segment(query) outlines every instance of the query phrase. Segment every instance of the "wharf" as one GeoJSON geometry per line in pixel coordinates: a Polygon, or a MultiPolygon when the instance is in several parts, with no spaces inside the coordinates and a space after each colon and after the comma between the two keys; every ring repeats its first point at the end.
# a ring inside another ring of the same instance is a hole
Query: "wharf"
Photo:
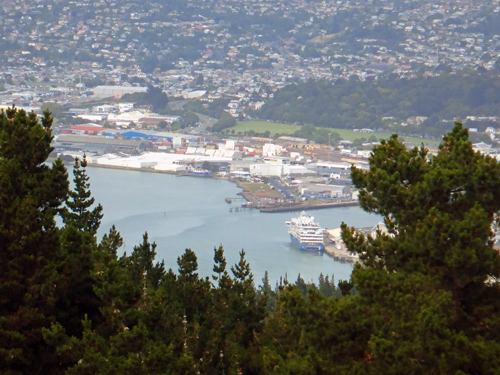
{"type": "Polygon", "coordinates": [[[234,201],[245,201],[247,200],[243,197],[226,197],[225,199],[226,203],[230,204],[234,201]]]}
{"type": "Polygon", "coordinates": [[[341,207],[355,206],[359,205],[359,200],[350,200],[346,201],[316,204],[308,205],[301,204],[278,206],[268,207],[264,207],[260,208],[260,212],[267,213],[291,212],[300,211],[307,211],[321,209],[341,207]]]}
{"type": "Polygon", "coordinates": [[[324,251],[336,261],[344,262],[349,263],[355,263],[359,261],[359,257],[350,253],[344,249],[339,249],[333,245],[325,245],[325,249],[324,251]]]}
{"type": "Polygon", "coordinates": [[[198,177],[207,178],[211,178],[214,176],[211,174],[195,174],[187,172],[175,172],[175,175],[178,177],[198,177]]]}

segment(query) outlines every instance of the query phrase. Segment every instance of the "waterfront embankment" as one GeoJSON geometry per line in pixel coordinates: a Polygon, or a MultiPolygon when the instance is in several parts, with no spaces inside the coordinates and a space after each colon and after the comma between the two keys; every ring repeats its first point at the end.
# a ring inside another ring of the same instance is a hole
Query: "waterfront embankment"
{"type": "MultiPolygon", "coordinates": [[[[263,192],[261,188],[254,191],[248,191],[248,183],[239,179],[213,175],[205,176],[197,176],[181,172],[158,170],[151,168],[137,168],[125,166],[105,165],[94,163],[89,163],[89,166],[106,169],[122,170],[172,175],[177,176],[199,177],[220,180],[225,180],[236,184],[243,191],[238,194],[250,204],[246,207],[252,207],[258,209],[263,213],[276,213],[289,212],[306,211],[340,207],[359,206],[358,200],[348,200],[344,199],[340,201],[329,202],[319,201],[294,203],[284,202],[281,195],[275,190],[267,189],[263,192]],[[274,203],[269,204],[270,200],[274,203]]],[[[66,164],[74,164],[71,162],[65,161],[66,164]]],[[[266,183],[262,185],[267,187],[266,183]]]]}
{"type": "Polygon", "coordinates": [[[325,245],[325,253],[326,253],[336,261],[342,262],[345,263],[355,263],[359,261],[359,257],[350,253],[345,249],[338,249],[336,246],[332,245],[325,245]]]}
{"type": "Polygon", "coordinates": [[[359,205],[359,200],[344,200],[339,202],[320,203],[314,204],[296,204],[271,207],[264,207],[260,208],[260,212],[267,213],[289,212],[302,211],[306,211],[322,209],[342,207],[355,206],[359,205]]]}

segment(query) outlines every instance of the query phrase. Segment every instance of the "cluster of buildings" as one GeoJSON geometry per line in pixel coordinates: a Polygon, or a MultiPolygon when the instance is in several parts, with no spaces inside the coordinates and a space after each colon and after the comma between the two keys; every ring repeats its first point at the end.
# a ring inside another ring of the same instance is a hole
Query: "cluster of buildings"
{"type": "MultiPolygon", "coordinates": [[[[415,0],[410,2],[380,1],[344,1],[266,0],[211,2],[195,0],[169,7],[157,2],[133,3],[127,0],[118,3],[110,1],[66,0],[55,3],[45,0],[15,4],[1,0],[0,28],[3,36],[0,40],[0,106],[6,107],[12,105],[39,112],[41,104],[52,101],[61,104],[85,103],[89,95],[105,97],[144,92],[148,83],[160,87],[171,97],[200,98],[232,98],[226,111],[237,118],[247,108],[259,109],[277,90],[293,82],[311,79],[329,80],[350,79],[355,76],[360,80],[376,79],[390,72],[402,78],[411,78],[423,72],[427,75],[439,74],[438,66],[446,65],[449,70],[470,69],[499,69],[500,38],[485,27],[500,11],[500,2],[433,1],[415,0]]],[[[101,132],[94,129],[101,127],[148,129],[164,122],[169,125],[181,119],[177,116],[162,116],[134,107],[130,103],[70,109],[72,116],[93,122],[80,130],[86,134],[65,134],[82,137],[101,132]]],[[[128,139],[129,145],[114,147],[142,149],[136,140],[128,139]]],[[[426,118],[418,116],[406,120],[408,124],[419,125],[426,118]]],[[[493,140],[497,139],[496,130],[487,130],[493,140]]],[[[170,147],[169,141],[160,147],[170,147]]]]}
{"type": "Polygon", "coordinates": [[[123,102],[114,104],[103,104],[85,108],[70,108],[69,111],[73,117],[102,124],[104,123],[115,128],[156,128],[160,122],[164,122],[169,126],[176,122],[180,121],[182,117],[175,115],[160,115],[150,112],[148,108],[135,108],[135,103],[129,103],[123,102]]]}
{"type": "Polygon", "coordinates": [[[320,145],[314,145],[305,139],[286,137],[273,141],[259,138],[231,139],[219,139],[175,133],[146,130],[136,131],[110,129],[87,124],[83,126],[78,125],[59,130],[55,138],[54,144],[57,155],[69,160],[86,155],[89,165],[104,167],[133,169],[157,172],[209,175],[213,175],[261,181],[262,177],[286,181],[297,195],[282,192],[287,199],[294,199],[299,196],[303,198],[347,198],[351,195],[349,174],[351,166],[355,164],[360,168],[366,168],[367,162],[363,158],[342,160],[343,156],[320,145]],[[333,161],[320,161],[317,155],[308,155],[303,151],[313,149],[329,153],[333,161]]]}
{"type": "Polygon", "coordinates": [[[499,56],[500,40],[499,35],[489,35],[483,27],[487,17],[500,11],[499,2],[434,1],[415,0],[410,2],[376,1],[341,1],[269,0],[210,2],[194,0],[169,9],[157,1],[140,3],[78,0],[65,0],[57,3],[43,1],[15,3],[1,0],[0,30],[4,37],[0,41],[0,77],[5,90],[38,83],[57,84],[57,89],[68,95],[72,88],[79,88],[78,95],[99,84],[117,85],[149,83],[162,86],[169,96],[188,96],[200,86],[215,87],[214,94],[249,98],[248,105],[258,106],[274,91],[292,82],[311,79],[334,80],[356,76],[361,80],[374,79],[390,71],[402,77],[410,78],[423,69],[429,75],[439,74],[436,65],[445,65],[452,69],[494,69],[499,56]]]}

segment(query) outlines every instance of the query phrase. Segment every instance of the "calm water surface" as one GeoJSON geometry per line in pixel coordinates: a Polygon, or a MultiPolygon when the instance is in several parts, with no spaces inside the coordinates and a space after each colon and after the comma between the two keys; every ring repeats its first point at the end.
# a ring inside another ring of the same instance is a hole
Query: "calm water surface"
{"type": "MultiPolygon", "coordinates": [[[[287,274],[289,281],[295,281],[299,273],[307,281],[317,282],[319,274],[334,275],[335,279],[348,279],[352,269],[352,265],[335,262],[328,256],[300,251],[291,246],[285,222],[299,213],[286,213],[266,214],[250,209],[239,212],[229,212],[230,205],[225,202],[225,197],[236,197],[241,190],[233,182],[193,177],[178,177],[173,175],[89,167],[88,171],[93,197],[104,206],[104,216],[99,234],[101,237],[114,223],[125,241],[124,251],[130,253],[135,245],[140,243],[145,232],[149,234],[150,242],[157,242],[157,260],[164,259],[167,268],[177,269],[177,258],[189,247],[198,255],[199,275],[204,276],[212,274],[214,246],[223,245],[228,266],[239,261],[239,252],[244,249],[252,270],[256,284],[260,284],[266,269],[272,283],[287,274]]],[[[348,207],[313,211],[310,212],[322,226],[330,229],[339,227],[342,221],[357,227],[376,225],[378,217],[367,214],[358,207],[348,207]]]]}

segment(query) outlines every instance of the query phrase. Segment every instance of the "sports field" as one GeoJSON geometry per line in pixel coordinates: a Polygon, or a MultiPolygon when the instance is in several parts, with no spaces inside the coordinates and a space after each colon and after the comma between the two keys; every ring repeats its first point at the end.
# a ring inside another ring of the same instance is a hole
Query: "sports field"
{"type": "MultiPolygon", "coordinates": [[[[240,131],[243,134],[251,130],[255,131],[257,133],[262,133],[269,131],[273,135],[277,133],[284,135],[292,135],[301,127],[298,125],[293,125],[263,121],[251,121],[247,122],[238,122],[237,125],[228,129],[230,131],[234,130],[237,135],[240,131]]],[[[330,128],[331,131],[339,134],[342,139],[352,141],[363,138],[367,139],[373,135],[379,139],[388,139],[391,135],[391,133],[362,133],[351,130],[330,128]]],[[[413,137],[401,136],[404,140],[418,146],[422,144],[435,146],[439,145],[439,141],[417,138],[413,137]]]]}

